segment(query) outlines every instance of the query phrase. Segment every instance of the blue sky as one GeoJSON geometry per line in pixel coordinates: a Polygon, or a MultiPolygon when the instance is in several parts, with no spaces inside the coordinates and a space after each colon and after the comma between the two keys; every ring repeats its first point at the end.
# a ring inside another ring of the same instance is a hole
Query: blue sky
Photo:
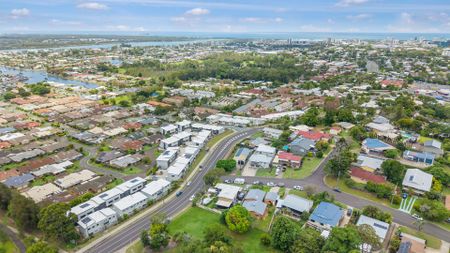
{"type": "Polygon", "coordinates": [[[295,0],[181,0],[95,0],[91,1],[71,0],[0,0],[0,33],[63,32],[93,32],[97,31],[110,32],[203,32],[236,33],[293,32],[335,32],[444,33],[450,33],[450,0],[317,0],[313,1],[295,0]]]}

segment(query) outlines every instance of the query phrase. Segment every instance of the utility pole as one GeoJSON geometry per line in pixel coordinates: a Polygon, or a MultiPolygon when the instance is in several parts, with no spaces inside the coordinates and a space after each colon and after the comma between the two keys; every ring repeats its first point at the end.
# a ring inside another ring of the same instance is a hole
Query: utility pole
{"type": "Polygon", "coordinates": [[[391,206],[393,203],[393,199],[396,193],[396,188],[397,190],[398,182],[395,186],[391,199],[391,206]]]}

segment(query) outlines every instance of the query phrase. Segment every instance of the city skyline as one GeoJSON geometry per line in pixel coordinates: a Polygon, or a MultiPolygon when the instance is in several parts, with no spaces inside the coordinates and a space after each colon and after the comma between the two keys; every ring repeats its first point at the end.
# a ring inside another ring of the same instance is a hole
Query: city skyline
{"type": "Polygon", "coordinates": [[[0,33],[30,33],[47,32],[52,33],[75,32],[143,33],[160,32],[239,33],[302,32],[315,32],[332,33],[336,32],[353,33],[450,33],[450,5],[440,0],[426,1],[407,1],[357,0],[335,0],[319,1],[312,3],[308,1],[243,1],[221,1],[135,0],[106,0],[86,1],[46,0],[37,2],[26,0],[0,3],[0,33]]]}

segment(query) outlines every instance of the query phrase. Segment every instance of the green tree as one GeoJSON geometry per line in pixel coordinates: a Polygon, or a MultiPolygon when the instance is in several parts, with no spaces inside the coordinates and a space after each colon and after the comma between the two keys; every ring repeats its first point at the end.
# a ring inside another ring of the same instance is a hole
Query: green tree
{"type": "Polygon", "coordinates": [[[7,209],[12,197],[12,193],[10,189],[5,185],[2,183],[0,183],[0,209],[4,210],[8,210],[7,209]]]}
{"type": "Polygon", "coordinates": [[[150,228],[149,233],[150,239],[150,243],[149,245],[151,249],[155,249],[158,250],[167,246],[169,242],[170,238],[168,231],[167,225],[159,221],[153,221],[150,228]]]}
{"type": "Polygon", "coordinates": [[[392,222],[392,216],[390,213],[381,211],[378,207],[368,205],[370,206],[365,206],[363,209],[362,214],[369,217],[380,220],[385,222],[390,223],[392,222]]]}
{"type": "Polygon", "coordinates": [[[359,126],[354,126],[354,127],[350,129],[350,134],[355,141],[361,141],[367,138],[367,134],[363,127],[358,125],[359,126]]]}
{"type": "Polygon", "coordinates": [[[236,205],[231,208],[230,208],[226,214],[225,220],[228,227],[231,231],[241,233],[241,234],[246,232],[250,229],[251,225],[251,218],[250,214],[247,209],[240,205],[236,205]]]}
{"type": "Polygon", "coordinates": [[[315,126],[319,124],[320,123],[319,116],[319,111],[317,107],[313,107],[311,108],[305,112],[305,113],[301,118],[304,123],[305,124],[309,126],[315,126]]]}
{"type": "Polygon", "coordinates": [[[57,253],[58,251],[59,250],[55,247],[51,246],[47,243],[43,241],[38,241],[34,243],[29,247],[27,248],[26,253],[57,253]]]}
{"type": "Polygon", "coordinates": [[[291,252],[294,253],[320,253],[323,246],[324,246],[325,242],[324,236],[323,238],[318,231],[310,228],[306,228],[301,230],[299,234],[299,238],[295,241],[291,248],[291,252]]]}
{"type": "Polygon", "coordinates": [[[428,220],[440,222],[441,221],[447,220],[450,216],[450,211],[447,210],[442,202],[438,200],[422,199],[418,201],[418,202],[415,206],[416,211],[418,211],[422,217],[428,220]]]}
{"type": "Polygon", "coordinates": [[[233,159],[227,159],[225,160],[219,160],[216,165],[216,167],[225,169],[226,172],[230,172],[234,170],[236,167],[236,161],[233,159]]]}
{"type": "Polygon", "coordinates": [[[16,97],[16,95],[14,93],[10,92],[5,92],[3,96],[4,99],[8,101],[16,97]]]}
{"type": "Polygon", "coordinates": [[[149,235],[147,230],[143,230],[145,231],[142,231],[140,236],[140,240],[143,246],[146,247],[150,246],[150,240],[149,235]]]}
{"type": "Polygon", "coordinates": [[[219,241],[223,242],[227,244],[231,244],[232,238],[228,235],[227,235],[225,230],[219,225],[214,225],[207,227],[204,232],[204,240],[203,238],[204,243],[208,246],[213,244],[214,242],[219,241]]]}
{"type": "Polygon", "coordinates": [[[289,252],[292,246],[298,238],[300,234],[300,227],[288,218],[283,216],[279,216],[274,222],[272,228],[270,232],[272,244],[274,248],[278,249],[284,252],[289,252]]]}
{"type": "Polygon", "coordinates": [[[48,238],[61,240],[67,243],[73,240],[78,240],[79,236],[74,225],[77,219],[74,214],[66,215],[67,211],[69,211],[69,205],[62,203],[56,203],[48,206],[44,208],[40,211],[40,218],[38,224],[38,228],[45,233],[48,238]]]}
{"type": "Polygon", "coordinates": [[[326,242],[324,246],[323,251],[327,252],[328,251],[339,253],[348,253],[353,250],[357,250],[362,242],[362,240],[359,234],[357,229],[353,226],[349,226],[345,227],[334,227],[331,231],[330,235],[326,242]]]}
{"type": "Polygon", "coordinates": [[[35,229],[37,226],[38,221],[39,207],[35,204],[33,200],[27,198],[18,193],[13,192],[12,198],[8,207],[8,214],[14,221],[20,230],[31,231],[35,229]]]}
{"type": "Polygon", "coordinates": [[[206,185],[212,186],[213,185],[218,181],[220,177],[226,174],[225,170],[222,168],[216,168],[211,170],[206,173],[203,179],[206,185]]]}
{"type": "Polygon", "coordinates": [[[326,165],[325,169],[329,174],[334,176],[335,177],[342,176],[346,176],[350,167],[350,166],[353,161],[353,154],[347,149],[346,149],[341,152],[335,157],[329,160],[327,164],[326,165]]]}
{"type": "Polygon", "coordinates": [[[380,239],[376,233],[376,232],[372,226],[366,224],[362,224],[357,227],[359,235],[360,235],[362,242],[366,244],[371,246],[371,251],[378,251],[381,247],[381,243],[380,239]]]}
{"type": "Polygon", "coordinates": [[[405,170],[405,166],[396,160],[388,159],[383,162],[381,166],[383,173],[389,181],[395,184],[401,184],[404,176],[405,170]]]}
{"type": "Polygon", "coordinates": [[[339,110],[337,114],[337,121],[340,122],[354,122],[355,120],[354,116],[353,115],[351,110],[346,108],[343,108],[339,110]]]}

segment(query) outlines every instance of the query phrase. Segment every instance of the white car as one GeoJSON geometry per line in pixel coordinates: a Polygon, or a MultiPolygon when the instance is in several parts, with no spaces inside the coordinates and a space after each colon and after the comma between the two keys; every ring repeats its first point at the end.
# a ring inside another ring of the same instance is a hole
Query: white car
{"type": "Polygon", "coordinates": [[[196,195],[192,195],[189,199],[189,201],[193,202],[192,201],[194,200],[195,196],[196,195]]]}
{"type": "Polygon", "coordinates": [[[188,181],[186,185],[186,186],[190,186],[192,182],[190,181],[188,181]]]}
{"type": "Polygon", "coordinates": [[[418,220],[423,221],[423,218],[421,217],[417,214],[413,214],[412,216],[418,220]]]}
{"type": "Polygon", "coordinates": [[[304,189],[303,186],[298,185],[294,185],[296,186],[293,186],[293,189],[302,191],[304,189]]]}
{"type": "Polygon", "coordinates": [[[269,182],[268,181],[267,186],[272,187],[276,186],[275,185],[273,182],[269,182]]]}

